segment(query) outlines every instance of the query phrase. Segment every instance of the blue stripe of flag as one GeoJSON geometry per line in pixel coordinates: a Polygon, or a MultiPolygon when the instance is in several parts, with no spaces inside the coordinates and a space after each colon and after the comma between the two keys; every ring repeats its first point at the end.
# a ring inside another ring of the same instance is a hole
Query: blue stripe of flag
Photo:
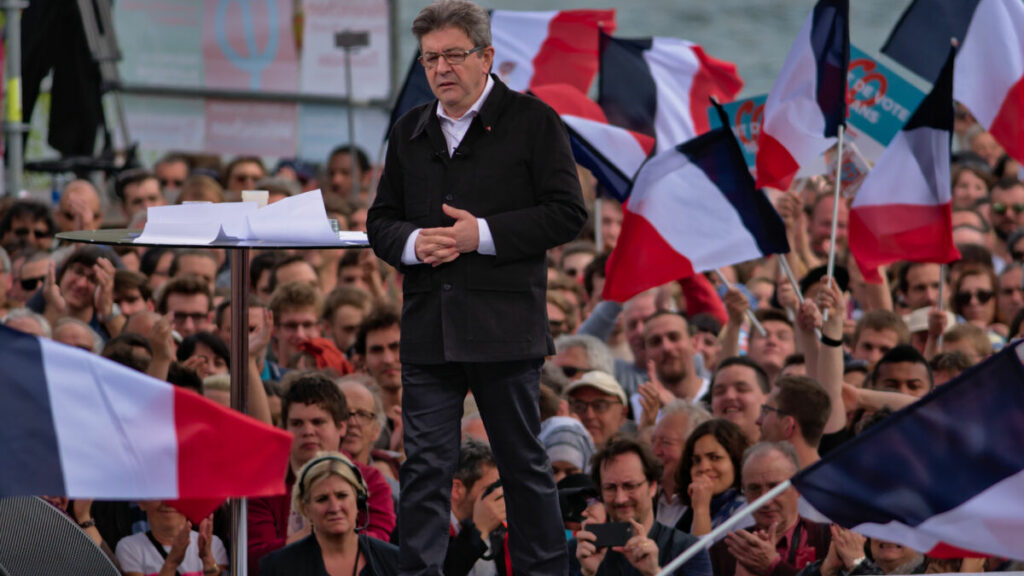
{"type": "Polygon", "coordinates": [[[39,339],[0,325],[0,408],[0,453],[4,462],[0,466],[0,497],[35,495],[65,495],[66,491],[46,378],[43,368],[43,359],[39,339]]]}
{"type": "Polygon", "coordinates": [[[792,483],[814,507],[832,520],[848,528],[865,523],[885,524],[893,520],[916,527],[929,518],[957,507],[997,483],[1024,470],[1024,367],[1017,355],[1019,343],[1004,350],[874,427],[793,478],[792,483]]]}
{"type": "Polygon", "coordinates": [[[811,43],[817,66],[817,101],[825,118],[826,123],[824,135],[828,137],[837,136],[839,126],[845,124],[846,114],[847,72],[850,58],[849,41],[849,0],[820,0],[814,8],[811,32],[811,43]]]}
{"type": "Polygon", "coordinates": [[[652,38],[634,39],[614,38],[603,33],[600,37],[600,69],[598,102],[605,114],[609,124],[617,126],[655,138],[655,118],[657,107],[657,88],[644,55],[653,46],[652,38]]]}
{"type": "Polygon", "coordinates": [[[601,153],[592,146],[570,126],[566,125],[570,140],[571,148],[576,162],[589,170],[607,192],[611,194],[620,202],[625,202],[631,189],[632,183],[632,175],[625,175],[618,169],[601,153]]]}
{"type": "Polygon", "coordinates": [[[950,47],[947,51],[948,55],[941,71],[932,89],[920,103],[912,116],[904,126],[902,130],[907,131],[920,127],[928,127],[952,134],[954,124],[953,73],[956,53],[956,48],[950,47]]]}
{"type": "Polygon", "coordinates": [[[943,57],[952,37],[957,39],[962,45],[975,11],[981,0],[915,0],[906,10],[890,34],[881,52],[928,81],[933,83],[939,75],[944,61],[943,57]]]}
{"type": "Polygon", "coordinates": [[[683,154],[708,177],[728,200],[739,215],[744,225],[754,238],[762,254],[787,253],[789,249],[784,223],[764,193],[756,188],[740,148],[731,129],[726,127],[715,129],[676,147],[679,152],[683,154]]]}

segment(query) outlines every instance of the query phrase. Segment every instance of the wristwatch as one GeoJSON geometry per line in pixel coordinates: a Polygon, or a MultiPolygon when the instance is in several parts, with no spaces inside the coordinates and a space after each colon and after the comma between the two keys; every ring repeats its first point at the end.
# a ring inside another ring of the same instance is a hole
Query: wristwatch
{"type": "Polygon", "coordinates": [[[844,574],[848,575],[857,569],[867,558],[863,555],[853,560],[852,565],[848,570],[843,571],[844,574]]]}
{"type": "Polygon", "coordinates": [[[91,519],[90,519],[78,523],[79,527],[83,529],[83,530],[87,529],[96,525],[95,521],[91,519]]]}
{"type": "Polygon", "coordinates": [[[100,315],[99,319],[101,323],[105,323],[122,315],[121,309],[117,303],[113,303],[111,309],[110,313],[104,315],[100,315]]]}

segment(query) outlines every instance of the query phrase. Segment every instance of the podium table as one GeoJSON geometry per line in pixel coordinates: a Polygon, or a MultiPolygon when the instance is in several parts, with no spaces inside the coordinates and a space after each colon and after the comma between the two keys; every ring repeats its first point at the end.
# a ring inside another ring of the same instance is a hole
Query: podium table
{"type": "MultiPolygon", "coordinates": [[[[357,249],[370,248],[367,241],[340,241],[336,244],[315,244],[252,240],[234,240],[218,241],[208,244],[155,244],[134,242],[143,231],[134,229],[102,229],[93,231],[66,232],[57,234],[57,239],[70,242],[117,246],[184,248],[195,249],[214,248],[231,250],[231,313],[232,329],[230,347],[231,408],[245,414],[247,404],[246,385],[248,381],[248,330],[239,330],[238,327],[247,327],[249,294],[248,285],[250,249],[357,249]]],[[[231,499],[231,572],[235,575],[247,575],[247,540],[244,498],[231,499]]]]}

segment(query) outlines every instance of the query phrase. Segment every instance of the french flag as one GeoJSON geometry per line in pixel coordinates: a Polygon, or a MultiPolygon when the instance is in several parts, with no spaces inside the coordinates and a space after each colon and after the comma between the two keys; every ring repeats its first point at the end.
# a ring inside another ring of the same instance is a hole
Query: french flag
{"type": "MultiPolygon", "coordinates": [[[[569,84],[584,93],[588,92],[598,69],[599,34],[601,29],[611,33],[616,27],[614,9],[596,10],[577,10],[536,12],[497,10],[491,12],[491,34],[495,54],[492,70],[511,89],[524,92],[548,84],[569,84]]],[[[433,96],[417,54],[410,67],[392,110],[389,126],[409,110],[432,100],[433,96]]]]}
{"type": "Polygon", "coordinates": [[[599,35],[601,30],[611,33],[615,28],[615,10],[579,10],[536,12],[494,10],[491,16],[492,41],[495,51],[493,70],[512,90],[524,91],[548,84],[569,84],[586,93],[589,89],[598,70],[599,35]]]}
{"type": "Polygon", "coordinates": [[[551,84],[532,89],[533,94],[549,105],[558,113],[565,124],[570,137],[570,142],[576,162],[588,169],[603,186],[622,203],[627,198],[634,176],[652,151],[655,143],[653,138],[609,124],[601,107],[573,86],[564,84],[551,84]]]}
{"type": "Polygon", "coordinates": [[[847,109],[846,102],[847,71],[849,63],[849,0],[819,0],[804,24],[766,100],[756,159],[757,186],[786,190],[802,165],[815,159],[836,142],[839,126],[845,123],[847,109]]]}
{"type": "Polygon", "coordinates": [[[221,406],[198,395],[87,352],[0,326],[0,359],[3,400],[0,404],[0,440],[4,461],[0,469],[0,497],[44,495],[113,500],[167,500],[196,523],[229,497],[282,495],[292,435],[221,406]]]}
{"type": "Polygon", "coordinates": [[[1024,433],[1024,343],[1017,342],[880,423],[791,479],[802,496],[832,521],[870,537],[895,542],[936,557],[963,557],[967,551],[1024,561],[1024,433]]]}
{"type": "Polygon", "coordinates": [[[699,45],[680,39],[659,37],[638,39],[613,38],[602,31],[600,57],[599,102],[610,123],[655,138],[658,152],[670,149],[708,131],[710,127],[706,112],[710,96],[723,103],[732,101],[742,88],[743,83],[734,64],[711,57],[699,45]]]}
{"type": "Polygon", "coordinates": [[[951,50],[945,66],[932,89],[899,133],[895,136],[861,186],[851,206],[849,222],[849,247],[866,281],[880,284],[879,266],[902,260],[947,263],[957,260],[961,257],[953,242],[950,173],[950,141],[954,119],[953,88],[953,68],[955,52],[951,50]]]}
{"type": "Polygon", "coordinates": [[[647,289],[709,270],[789,250],[783,222],[763,192],[756,189],[738,144],[726,121],[723,126],[654,156],[644,165],[636,176],[630,196],[624,207],[623,225],[618,243],[610,255],[606,268],[607,275],[602,299],[622,302],[647,289]]]}
{"type": "Polygon", "coordinates": [[[952,37],[960,40],[954,80],[954,98],[967,106],[982,126],[987,129],[1012,157],[1024,163],[1024,4],[1018,0],[917,0],[908,7],[883,48],[884,53],[930,81],[935,79],[941,66],[944,48],[952,37]]]}

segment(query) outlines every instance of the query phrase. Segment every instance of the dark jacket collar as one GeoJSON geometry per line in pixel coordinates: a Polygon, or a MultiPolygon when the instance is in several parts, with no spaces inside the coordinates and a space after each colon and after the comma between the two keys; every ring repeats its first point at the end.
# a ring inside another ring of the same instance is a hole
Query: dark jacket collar
{"type": "MultiPolygon", "coordinates": [[[[500,116],[504,106],[504,101],[508,97],[510,90],[496,75],[492,74],[494,85],[487,99],[481,108],[478,116],[486,128],[493,126],[500,116]]],[[[420,113],[417,124],[410,138],[412,140],[417,138],[426,131],[431,123],[435,124],[439,127],[436,113],[438,101],[435,97],[420,113]]]]}

